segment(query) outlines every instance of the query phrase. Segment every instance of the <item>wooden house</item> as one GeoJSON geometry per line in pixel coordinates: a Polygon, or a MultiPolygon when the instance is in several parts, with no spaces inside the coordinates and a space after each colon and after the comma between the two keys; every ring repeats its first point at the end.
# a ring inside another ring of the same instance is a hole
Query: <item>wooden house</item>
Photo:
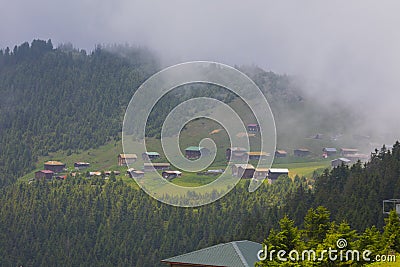
{"type": "Polygon", "coordinates": [[[294,152],[294,156],[301,157],[305,157],[310,155],[310,151],[308,149],[304,148],[298,148],[300,149],[295,149],[294,152]]]}
{"type": "Polygon", "coordinates": [[[259,124],[248,124],[247,127],[248,132],[252,133],[256,133],[260,132],[260,128],[259,124]]]}
{"type": "Polygon", "coordinates": [[[143,168],[144,172],[150,172],[160,170],[169,170],[170,168],[170,163],[144,163],[144,167],[143,168]]]}
{"type": "Polygon", "coordinates": [[[133,164],[137,159],[137,155],[135,154],[119,154],[118,157],[118,166],[124,166],[129,164],[133,164]]]}
{"type": "Polygon", "coordinates": [[[246,156],[246,154],[244,154],[248,151],[244,148],[240,147],[231,147],[226,150],[226,157],[227,161],[239,161],[243,160],[246,156]]]}
{"type": "Polygon", "coordinates": [[[48,161],[44,163],[44,169],[47,170],[53,171],[55,173],[59,173],[64,171],[66,167],[66,164],[63,163],[58,161],[48,161]]]}
{"type": "Polygon", "coordinates": [[[335,168],[342,165],[347,165],[351,163],[351,160],[346,158],[337,158],[339,159],[335,159],[331,161],[331,165],[334,169],[335,168]]]}
{"type": "Polygon", "coordinates": [[[202,155],[206,156],[210,154],[210,152],[207,148],[196,146],[190,146],[185,149],[185,154],[186,158],[191,159],[197,159],[201,157],[201,155],[202,155]]]}
{"type": "Polygon", "coordinates": [[[358,153],[359,151],[358,149],[350,148],[341,148],[340,151],[341,156],[344,156],[345,157],[349,155],[353,155],[358,153]]]}
{"type": "Polygon", "coordinates": [[[323,157],[324,156],[328,157],[336,155],[337,151],[336,148],[332,148],[326,147],[322,149],[323,153],[323,157]]]}
{"type": "Polygon", "coordinates": [[[347,154],[346,157],[348,159],[355,163],[355,162],[360,161],[364,162],[368,160],[369,159],[369,155],[358,153],[354,154],[347,154]]]}
{"type": "Polygon", "coordinates": [[[275,153],[275,157],[278,158],[282,158],[287,157],[287,152],[284,150],[276,150],[275,153]]]}
{"type": "Polygon", "coordinates": [[[272,168],[268,170],[268,179],[272,182],[276,181],[277,180],[279,176],[283,175],[287,175],[289,174],[289,170],[286,168],[272,168]]]}
{"type": "Polygon", "coordinates": [[[269,169],[267,168],[256,168],[254,173],[253,178],[258,179],[263,179],[267,178],[269,169]]]}
{"type": "Polygon", "coordinates": [[[142,159],[145,160],[152,160],[160,158],[160,154],[157,152],[146,152],[142,153],[142,159]]]}
{"type": "Polygon", "coordinates": [[[84,162],[76,162],[74,163],[74,167],[76,170],[80,170],[83,169],[88,168],[90,167],[90,163],[84,162]]]}
{"type": "Polygon", "coordinates": [[[246,178],[253,178],[253,177],[255,170],[254,166],[250,164],[234,164],[232,167],[232,175],[237,177],[246,178]]]}
{"type": "Polygon", "coordinates": [[[41,171],[36,171],[35,174],[35,179],[39,180],[43,180],[43,179],[47,180],[51,180],[53,177],[55,173],[53,171],[49,170],[39,170],[41,171]]]}
{"type": "Polygon", "coordinates": [[[269,155],[268,153],[261,151],[255,151],[253,152],[246,152],[247,156],[248,154],[248,159],[251,160],[261,160],[259,159],[263,160],[266,159],[269,155]]]}
{"type": "Polygon", "coordinates": [[[214,246],[205,248],[160,261],[167,264],[171,267],[186,267],[190,266],[195,267],[236,267],[244,267],[255,266],[255,263],[259,261],[258,256],[258,252],[264,249],[260,243],[245,240],[241,241],[237,241],[219,244],[214,246]]]}

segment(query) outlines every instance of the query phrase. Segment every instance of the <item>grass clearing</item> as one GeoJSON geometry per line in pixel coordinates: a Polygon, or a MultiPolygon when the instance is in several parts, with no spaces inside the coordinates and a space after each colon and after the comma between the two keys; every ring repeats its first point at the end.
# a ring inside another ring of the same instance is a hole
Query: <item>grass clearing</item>
{"type": "Polygon", "coordinates": [[[287,163],[273,164],[273,168],[288,168],[289,170],[289,177],[293,178],[297,175],[301,177],[304,176],[308,178],[312,176],[315,171],[319,173],[322,173],[325,169],[330,167],[330,160],[327,160],[323,161],[307,162],[287,163]]]}

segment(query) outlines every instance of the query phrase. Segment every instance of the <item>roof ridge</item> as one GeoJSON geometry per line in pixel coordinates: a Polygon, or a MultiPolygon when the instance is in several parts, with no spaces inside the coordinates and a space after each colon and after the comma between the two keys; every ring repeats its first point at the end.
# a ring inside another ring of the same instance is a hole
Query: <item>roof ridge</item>
{"type": "Polygon", "coordinates": [[[241,251],[237,245],[236,242],[238,241],[234,241],[230,243],[233,245],[233,246],[240,259],[245,267],[249,267],[249,266],[244,257],[241,251]]]}
{"type": "Polygon", "coordinates": [[[201,251],[206,251],[216,247],[223,246],[228,244],[230,243],[222,243],[212,246],[208,247],[193,251],[179,255],[165,259],[166,260],[167,260],[178,257],[189,255],[200,252],[201,251]]]}

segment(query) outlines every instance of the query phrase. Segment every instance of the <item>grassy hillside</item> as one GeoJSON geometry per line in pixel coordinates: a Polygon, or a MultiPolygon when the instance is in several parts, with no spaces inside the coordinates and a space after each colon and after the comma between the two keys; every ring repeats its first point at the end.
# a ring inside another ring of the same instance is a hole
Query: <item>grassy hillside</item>
{"type": "MultiPolygon", "coordinates": [[[[36,164],[36,169],[21,177],[19,181],[27,181],[34,177],[34,172],[43,169],[43,163],[49,160],[58,160],[67,164],[68,171],[75,171],[73,167],[74,162],[82,161],[91,163],[91,167],[81,172],[92,171],[104,171],[108,170],[115,171],[117,170],[121,172],[120,177],[129,184],[136,185],[133,180],[126,176],[127,167],[122,167],[117,165],[117,158],[118,154],[122,153],[122,146],[120,141],[112,141],[103,146],[95,149],[91,149],[68,155],[68,152],[62,151],[51,153],[48,156],[40,157],[36,164]]],[[[282,159],[276,160],[272,167],[277,168],[288,168],[290,171],[289,175],[292,179],[297,175],[301,177],[304,176],[308,178],[312,177],[314,171],[321,172],[326,168],[330,168],[330,159],[324,160],[315,159],[311,158],[307,160],[291,157],[282,164],[282,159]],[[295,162],[300,160],[304,162],[295,162]]],[[[213,176],[205,176],[192,173],[184,172],[182,177],[173,180],[173,183],[183,186],[200,186],[211,182],[216,178],[213,176]]],[[[225,151],[226,147],[222,145],[218,147],[219,150],[217,159],[211,167],[215,169],[226,168],[225,151]]],[[[161,162],[166,162],[162,152],[159,140],[150,137],[147,142],[148,147],[148,151],[159,151],[162,156],[161,162]]],[[[194,126],[193,130],[198,129],[194,126]]]]}

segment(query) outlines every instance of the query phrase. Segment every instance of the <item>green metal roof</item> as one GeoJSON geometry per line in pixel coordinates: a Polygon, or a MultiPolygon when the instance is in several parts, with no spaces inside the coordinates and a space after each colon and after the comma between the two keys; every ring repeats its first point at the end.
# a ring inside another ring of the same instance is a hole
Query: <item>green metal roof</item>
{"type": "Polygon", "coordinates": [[[258,251],[262,249],[262,245],[258,243],[250,241],[244,240],[242,241],[236,241],[217,245],[199,250],[174,257],[162,260],[162,262],[171,263],[183,263],[197,265],[215,266],[228,267],[248,267],[253,266],[258,260],[257,255],[258,251]]]}
{"type": "Polygon", "coordinates": [[[201,151],[199,150],[203,149],[203,147],[195,146],[191,146],[189,147],[188,147],[184,150],[187,151],[201,151]]]}

